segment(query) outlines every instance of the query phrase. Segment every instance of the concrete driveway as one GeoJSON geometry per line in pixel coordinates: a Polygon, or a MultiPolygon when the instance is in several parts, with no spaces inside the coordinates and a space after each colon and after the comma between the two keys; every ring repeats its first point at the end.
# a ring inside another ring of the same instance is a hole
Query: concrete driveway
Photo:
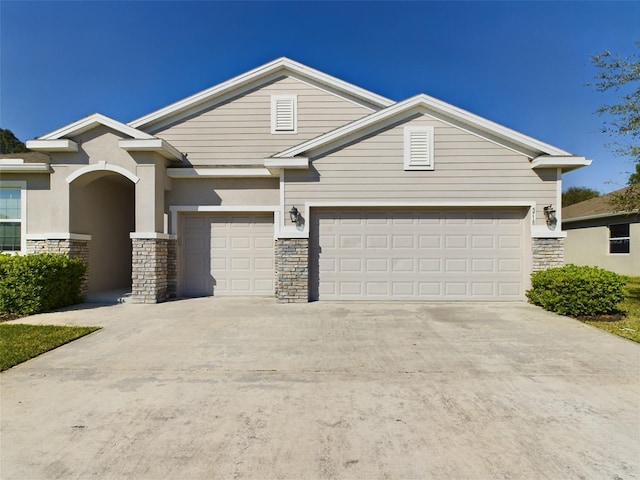
{"type": "Polygon", "coordinates": [[[551,478],[628,479],[640,477],[640,345],[526,304],[464,304],[316,303],[304,305],[279,305],[269,299],[221,299],[205,298],[154,305],[121,305],[32,316],[32,322],[101,325],[105,329],[1,374],[1,479],[53,478],[208,479],[216,478],[297,479],[353,478],[372,479],[450,478],[454,479],[551,478]]]}

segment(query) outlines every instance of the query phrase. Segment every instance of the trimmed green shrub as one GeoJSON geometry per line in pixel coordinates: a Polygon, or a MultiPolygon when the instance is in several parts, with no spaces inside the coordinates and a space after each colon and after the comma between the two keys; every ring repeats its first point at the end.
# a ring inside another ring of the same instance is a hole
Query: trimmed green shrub
{"type": "Polygon", "coordinates": [[[569,264],[562,267],[549,269],[531,274],[532,288],[525,293],[531,303],[541,306],[547,310],[563,315],[580,316],[591,316],[605,314],[620,313],[619,304],[625,297],[624,287],[628,281],[627,277],[596,267],[569,264]]]}
{"type": "Polygon", "coordinates": [[[34,254],[21,256],[17,255],[4,254],[0,256],[0,312],[26,315],[48,311],[58,308],[79,303],[83,300],[81,294],[81,283],[87,268],[85,264],[79,260],[56,254],[34,254]]]}

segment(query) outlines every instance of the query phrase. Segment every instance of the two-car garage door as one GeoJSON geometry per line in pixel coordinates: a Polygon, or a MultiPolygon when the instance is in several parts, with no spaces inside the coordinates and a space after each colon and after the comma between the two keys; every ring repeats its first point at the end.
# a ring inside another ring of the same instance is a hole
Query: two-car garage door
{"type": "Polygon", "coordinates": [[[526,213],[524,209],[505,208],[488,210],[451,209],[377,210],[370,209],[350,210],[316,210],[311,227],[310,276],[310,295],[312,299],[329,300],[418,300],[522,300],[524,288],[524,218],[526,213]]]}
{"type": "MultiPolygon", "coordinates": [[[[528,266],[525,261],[528,248],[525,224],[526,210],[518,208],[482,209],[334,209],[312,209],[310,229],[309,292],[312,300],[522,300],[528,266]]],[[[180,294],[187,296],[216,295],[274,295],[275,266],[273,214],[186,214],[182,219],[180,278],[180,294]]]]}

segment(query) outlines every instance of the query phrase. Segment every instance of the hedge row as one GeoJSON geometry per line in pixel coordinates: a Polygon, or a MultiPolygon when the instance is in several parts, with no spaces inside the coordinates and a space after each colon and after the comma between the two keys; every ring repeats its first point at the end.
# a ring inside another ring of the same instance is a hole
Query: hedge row
{"type": "Polygon", "coordinates": [[[625,298],[624,288],[628,281],[627,277],[596,267],[569,264],[562,267],[552,268],[531,274],[532,288],[525,293],[531,303],[541,306],[547,310],[563,315],[580,316],[590,316],[606,314],[619,313],[620,309],[619,305],[625,298]]]}
{"type": "Polygon", "coordinates": [[[9,313],[26,315],[44,312],[82,302],[81,287],[83,277],[87,269],[86,265],[79,260],[56,254],[34,254],[21,256],[17,255],[0,254],[0,313],[9,313]]]}

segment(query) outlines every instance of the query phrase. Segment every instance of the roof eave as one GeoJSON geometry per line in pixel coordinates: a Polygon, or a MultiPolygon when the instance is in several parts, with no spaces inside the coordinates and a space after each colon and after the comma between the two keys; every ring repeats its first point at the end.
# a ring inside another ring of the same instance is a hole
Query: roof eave
{"type": "Polygon", "coordinates": [[[531,169],[548,168],[560,168],[563,173],[569,172],[576,169],[591,165],[592,160],[587,159],[583,156],[576,156],[568,154],[570,155],[541,155],[535,158],[531,163],[531,169]]]}
{"type": "Polygon", "coordinates": [[[630,212],[611,212],[598,214],[588,215],[566,219],[567,218],[562,218],[562,223],[572,223],[576,222],[594,220],[606,218],[611,217],[617,217],[633,215],[638,215],[638,211],[632,211],[630,212]]]}
{"type": "Polygon", "coordinates": [[[181,162],[183,159],[183,155],[164,139],[156,138],[150,139],[123,139],[118,142],[119,147],[129,152],[142,151],[151,151],[157,153],[170,160],[181,162]]]}
{"type": "Polygon", "coordinates": [[[50,165],[46,163],[42,163],[6,164],[0,163],[0,173],[51,173],[51,169],[50,165]]]}
{"type": "Polygon", "coordinates": [[[71,140],[67,139],[45,140],[35,139],[37,140],[27,140],[26,147],[31,150],[39,152],[78,152],[78,144],[71,140]]]}

